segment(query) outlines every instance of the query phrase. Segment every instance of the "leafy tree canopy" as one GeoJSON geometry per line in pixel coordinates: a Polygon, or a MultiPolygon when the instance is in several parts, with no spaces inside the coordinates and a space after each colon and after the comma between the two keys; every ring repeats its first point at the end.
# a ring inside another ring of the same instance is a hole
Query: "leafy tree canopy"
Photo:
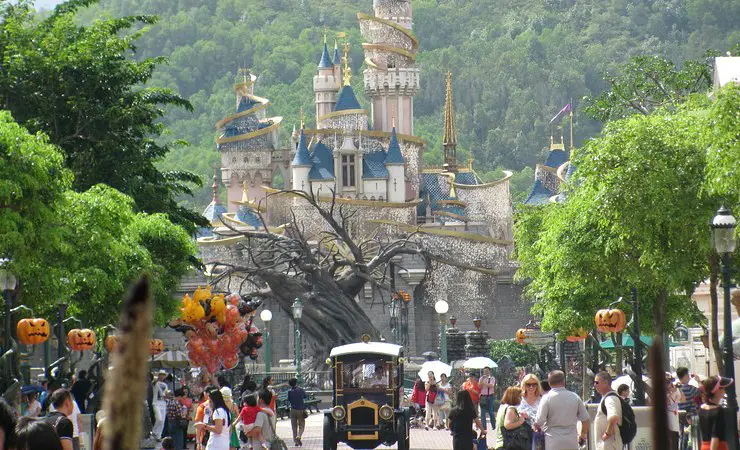
{"type": "Polygon", "coordinates": [[[192,173],[181,171],[163,171],[157,166],[173,148],[182,144],[167,142],[161,137],[165,130],[160,120],[171,106],[193,111],[190,103],[169,89],[142,86],[150,80],[156,66],[165,62],[161,57],[148,57],[138,61],[131,58],[136,49],[134,43],[147,28],[131,33],[132,28],[154,25],[154,17],[141,15],[96,21],[87,26],[80,26],[73,21],[77,9],[95,2],[91,0],[73,0],[61,5],[48,17],[37,22],[34,18],[31,1],[24,0],[14,4],[6,4],[0,11],[0,54],[3,69],[0,78],[0,107],[11,111],[16,120],[32,132],[44,132],[64,153],[66,167],[74,173],[73,189],[82,192],[99,183],[104,183],[133,197],[135,210],[150,213],[165,213],[174,222],[193,232],[197,224],[205,225],[205,219],[176,203],[176,196],[190,193],[190,184],[200,184],[200,179],[192,173]]]}

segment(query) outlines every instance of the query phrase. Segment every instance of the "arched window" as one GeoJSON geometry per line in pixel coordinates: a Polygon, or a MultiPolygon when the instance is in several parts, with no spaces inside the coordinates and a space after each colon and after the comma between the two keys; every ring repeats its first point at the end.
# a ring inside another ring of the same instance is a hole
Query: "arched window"
{"type": "Polygon", "coordinates": [[[376,200],[374,196],[371,196],[370,200],[373,201],[375,201],[376,200]]]}
{"type": "Polygon", "coordinates": [[[368,199],[367,196],[364,195],[362,198],[363,200],[367,200],[368,199]]]}
{"type": "Polygon", "coordinates": [[[384,202],[384,197],[381,195],[378,200],[382,202],[383,200],[384,202]]]}

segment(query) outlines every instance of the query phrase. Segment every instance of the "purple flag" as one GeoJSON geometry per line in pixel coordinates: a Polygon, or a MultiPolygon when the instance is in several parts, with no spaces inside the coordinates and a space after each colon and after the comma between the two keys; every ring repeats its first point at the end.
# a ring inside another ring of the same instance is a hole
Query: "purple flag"
{"type": "Polygon", "coordinates": [[[549,123],[550,126],[553,122],[554,122],[560,118],[565,114],[571,111],[572,107],[571,108],[571,103],[569,103],[563,107],[557,114],[557,115],[552,118],[549,123]]]}

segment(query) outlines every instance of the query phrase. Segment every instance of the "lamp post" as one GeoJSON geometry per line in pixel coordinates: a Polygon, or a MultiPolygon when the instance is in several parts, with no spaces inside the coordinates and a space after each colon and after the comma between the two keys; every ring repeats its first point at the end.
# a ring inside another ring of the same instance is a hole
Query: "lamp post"
{"type": "Polygon", "coordinates": [[[447,363],[447,349],[446,334],[445,330],[446,326],[446,322],[445,315],[449,310],[449,306],[447,302],[443,300],[435,302],[435,310],[439,316],[440,350],[440,360],[445,363],[447,363]]]}
{"type": "MultiPolygon", "coordinates": [[[[17,280],[15,276],[9,269],[10,260],[4,258],[0,260],[0,285],[4,302],[4,325],[3,348],[3,352],[6,352],[12,348],[12,315],[11,310],[13,306],[13,293],[17,286],[17,280]]],[[[12,357],[11,360],[8,380],[12,379],[15,373],[14,363],[16,357],[12,357]]]]}
{"type": "Polygon", "coordinates": [[[265,338],[265,371],[267,376],[269,377],[271,372],[271,359],[270,336],[270,322],[272,318],[272,314],[270,310],[266,309],[263,309],[260,314],[260,318],[264,324],[265,338]]]}
{"type": "Polygon", "coordinates": [[[634,394],[634,404],[637,406],[645,406],[645,398],[644,385],[642,379],[642,346],[639,322],[639,302],[637,290],[634,286],[631,290],[631,295],[633,326],[634,336],[633,340],[634,350],[633,357],[634,359],[633,370],[636,376],[634,394]]]}
{"type": "MultiPolygon", "coordinates": [[[[732,307],[730,299],[731,269],[731,254],[735,251],[736,245],[734,234],[735,228],[737,224],[736,220],[725,206],[721,206],[711,224],[714,248],[721,257],[722,261],[722,267],[724,298],[724,322],[723,353],[725,377],[734,379],[734,354],[732,342],[732,322],[731,315],[732,307]]],[[[738,431],[737,414],[738,408],[735,384],[733,383],[726,388],[727,402],[725,423],[728,431],[727,436],[728,446],[730,450],[738,449],[738,431]]]]}
{"type": "Polygon", "coordinates": [[[296,369],[296,377],[300,384],[302,381],[301,358],[301,353],[302,347],[301,343],[300,322],[303,311],[303,305],[299,298],[296,298],[291,306],[294,322],[294,341],[295,347],[296,369]]]}
{"type": "Polygon", "coordinates": [[[392,339],[395,344],[399,344],[398,320],[400,308],[399,300],[396,293],[394,293],[390,304],[391,327],[392,331],[392,339]]]}

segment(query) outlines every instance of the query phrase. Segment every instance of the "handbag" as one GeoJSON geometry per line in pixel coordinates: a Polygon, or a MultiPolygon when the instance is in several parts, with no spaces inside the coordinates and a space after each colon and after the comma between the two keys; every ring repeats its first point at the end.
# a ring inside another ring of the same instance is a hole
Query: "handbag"
{"type": "MultiPolygon", "coordinates": [[[[526,422],[518,427],[510,430],[506,429],[502,423],[501,428],[503,436],[504,448],[508,450],[531,450],[532,444],[532,440],[533,430],[526,422]]],[[[517,417],[519,417],[519,413],[517,411],[517,417]]]]}
{"type": "Polygon", "coordinates": [[[438,389],[434,400],[434,404],[439,405],[443,405],[446,401],[446,397],[444,392],[438,389]]]}
{"type": "Polygon", "coordinates": [[[287,444],[277,435],[276,430],[271,418],[268,416],[268,422],[272,431],[272,439],[268,442],[270,442],[270,450],[288,450],[287,444]]]}

